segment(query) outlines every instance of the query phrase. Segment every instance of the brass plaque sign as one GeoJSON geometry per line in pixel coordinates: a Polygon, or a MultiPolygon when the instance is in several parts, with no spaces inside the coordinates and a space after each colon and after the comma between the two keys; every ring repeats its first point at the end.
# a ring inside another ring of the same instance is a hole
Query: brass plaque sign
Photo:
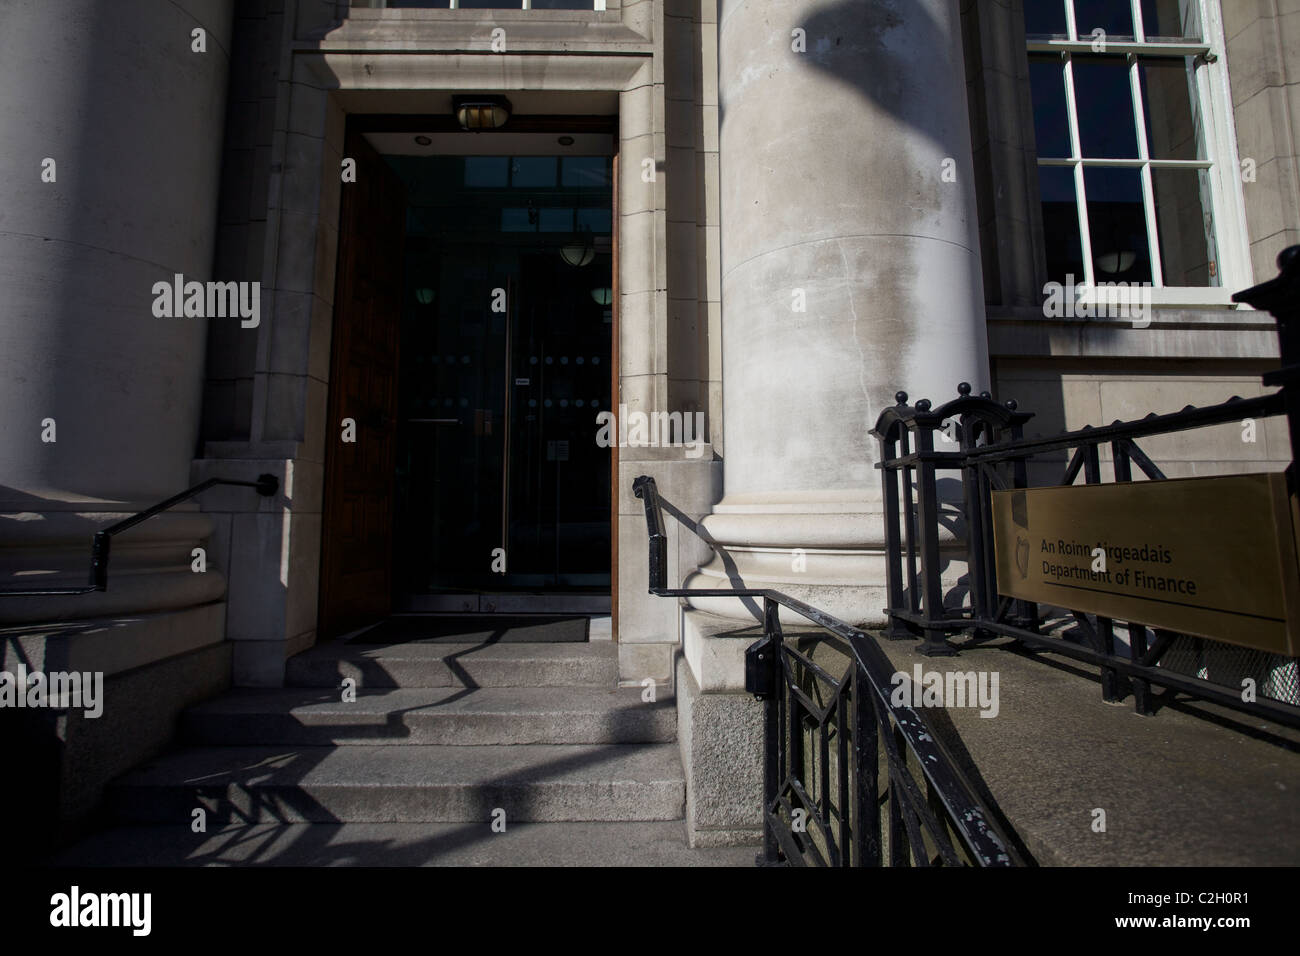
{"type": "Polygon", "coordinates": [[[1300,603],[1293,510],[1281,472],[1082,486],[1047,487],[992,492],[997,588],[1004,595],[1293,656],[1300,654],[1300,603]]]}

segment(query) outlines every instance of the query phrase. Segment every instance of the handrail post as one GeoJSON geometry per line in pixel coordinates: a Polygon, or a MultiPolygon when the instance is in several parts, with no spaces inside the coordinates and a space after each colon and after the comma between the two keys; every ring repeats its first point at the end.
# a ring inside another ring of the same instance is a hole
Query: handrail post
{"type": "Polygon", "coordinates": [[[779,620],[779,607],[765,596],[763,600],[765,641],[769,646],[766,652],[771,654],[771,684],[768,695],[763,702],[764,712],[764,780],[763,813],[764,855],[766,863],[773,864],[779,863],[779,845],[772,818],[773,806],[779,793],[784,742],[781,724],[784,696],[784,684],[781,672],[782,635],[779,620]]]}
{"type": "MultiPolygon", "coordinates": [[[[968,460],[966,454],[975,444],[974,428],[963,421],[959,433],[959,451],[962,455],[961,472],[965,526],[968,590],[970,597],[972,618],[976,621],[990,615],[989,599],[988,565],[982,558],[985,550],[986,500],[985,483],[979,465],[968,460]]],[[[969,395],[970,386],[963,382],[959,387],[959,395],[969,395]]],[[[980,633],[977,625],[975,633],[980,633]]]]}
{"type": "Polygon", "coordinates": [[[107,531],[100,530],[94,534],[92,541],[90,576],[89,584],[97,591],[107,591],[107,577],[111,546],[111,534],[107,531]]]}
{"type": "MultiPolygon", "coordinates": [[[[935,462],[928,457],[934,451],[933,432],[929,426],[921,424],[917,429],[918,475],[917,503],[921,552],[923,639],[918,649],[924,656],[953,656],[957,652],[946,640],[945,622],[938,536],[939,521],[935,462]]],[[[917,411],[924,413],[930,412],[930,402],[923,399],[917,403],[917,411]]]]}
{"type": "MultiPolygon", "coordinates": [[[[885,552],[887,608],[886,635],[891,639],[903,639],[910,636],[905,624],[891,612],[903,609],[905,599],[901,521],[905,519],[900,510],[899,481],[907,481],[907,472],[889,468],[890,463],[899,456],[899,432],[906,433],[906,429],[900,424],[896,424],[893,430],[879,436],[881,455],[880,464],[885,525],[885,552]]],[[[896,406],[905,409],[908,397],[906,392],[900,391],[895,394],[896,406]]]]}
{"type": "Polygon", "coordinates": [[[648,539],[649,593],[655,593],[668,587],[666,535],[663,524],[661,507],[655,483],[651,477],[643,475],[634,479],[633,492],[636,497],[642,499],[647,521],[648,539]]]}
{"type": "Polygon", "coordinates": [[[853,668],[852,701],[853,724],[852,737],[856,770],[853,795],[854,842],[850,852],[853,865],[879,867],[883,865],[880,803],[879,758],[879,735],[880,719],[876,712],[876,702],[870,688],[869,678],[860,660],[855,655],[853,668]]]}

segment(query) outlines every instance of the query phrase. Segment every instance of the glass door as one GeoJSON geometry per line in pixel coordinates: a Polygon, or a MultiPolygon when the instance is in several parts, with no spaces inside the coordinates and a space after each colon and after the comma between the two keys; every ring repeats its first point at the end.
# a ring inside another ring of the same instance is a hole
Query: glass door
{"type": "Polygon", "coordinates": [[[407,186],[409,199],[403,296],[394,554],[395,607],[411,610],[489,609],[500,602],[490,595],[610,594],[610,450],[596,446],[596,414],[609,407],[611,330],[610,161],[608,157],[389,156],[407,186]]]}

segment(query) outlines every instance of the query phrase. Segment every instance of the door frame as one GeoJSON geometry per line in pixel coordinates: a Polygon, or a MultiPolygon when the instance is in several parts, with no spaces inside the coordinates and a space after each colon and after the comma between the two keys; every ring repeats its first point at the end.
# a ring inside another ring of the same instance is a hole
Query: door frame
{"type": "MultiPolygon", "coordinates": [[[[382,210],[356,205],[365,201],[356,188],[340,196],[339,226],[340,234],[336,249],[335,290],[330,323],[329,386],[326,391],[326,436],[323,467],[318,585],[316,597],[317,632],[328,638],[392,613],[392,546],[386,547],[380,577],[388,594],[377,594],[370,605],[359,606],[346,588],[347,543],[344,531],[346,484],[340,484],[347,465],[340,464],[344,451],[334,432],[344,418],[353,418],[354,440],[347,454],[355,463],[362,450],[357,441],[387,449],[382,457],[391,464],[395,450],[394,417],[397,398],[396,369],[383,407],[376,409],[376,421],[364,420],[357,409],[345,407],[344,374],[348,356],[339,349],[343,343],[352,344],[353,332],[346,335],[343,308],[355,304],[353,295],[364,273],[355,264],[366,256],[356,251],[373,243],[343,235],[343,226],[352,226],[356,214],[382,215],[382,210]],[[335,533],[329,531],[333,522],[339,522],[335,533]]],[[[345,150],[356,159],[359,176],[376,178],[363,186],[402,195],[401,185],[395,174],[384,168],[382,157],[367,144],[360,132],[349,127],[345,133],[345,150]]],[[[390,539],[394,507],[391,467],[388,468],[386,506],[390,539]]],[[[400,316],[393,316],[393,361],[400,369],[400,316]]],[[[400,216],[391,224],[394,228],[405,219],[405,196],[400,216]]],[[[366,592],[373,594],[377,589],[372,581],[366,592]]]]}
{"type": "MultiPolygon", "coordinates": [[[[567,613],[611,616],[612,640],[618,641],[619,533],[619,450],[616,442],[610,450],[610,520],[611,558],[609,595],[513,592],[455,592],[413,596],[393,604],[393,613],[567,613]]],[[[612,290],[610,363],[612,407],[617,411],[621,398],[620,329],[620,232],[619,203],[620,115],[557,114],[547,115],[512,116],[500,133],[605,134],[611,136],[611,286],[612,290]]],[[[467,136],[492,136],[496,131],[465,132],[453,117],[442,114],[348,113],[347,132],[359,136],[372,132],[419,133],[462,133],[467,136]]],[[[564,155],[558,150],[551,155],[564,155]]]]}

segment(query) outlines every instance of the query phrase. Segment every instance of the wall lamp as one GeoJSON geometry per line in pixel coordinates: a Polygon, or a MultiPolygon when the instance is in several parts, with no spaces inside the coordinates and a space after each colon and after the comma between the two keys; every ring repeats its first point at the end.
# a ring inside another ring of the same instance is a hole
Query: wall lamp
{"type": "Polygon", "coordinates": [[[457,120],[462,129],[475,131],[500,128],[505,125],[511,114],[511,104],[504,96],[475,96],[473,97],[458,97],[453,100],[453,110],[457,120]]]}

